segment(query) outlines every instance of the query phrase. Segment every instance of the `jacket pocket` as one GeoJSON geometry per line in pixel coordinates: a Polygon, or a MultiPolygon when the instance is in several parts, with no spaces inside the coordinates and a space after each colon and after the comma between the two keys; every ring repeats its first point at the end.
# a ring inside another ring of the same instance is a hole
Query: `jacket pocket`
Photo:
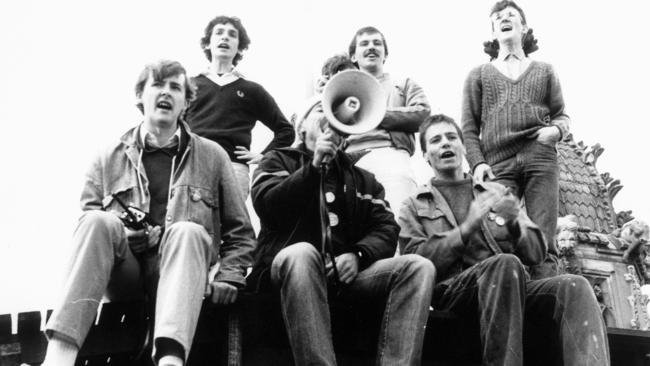
{"type": "Polygon", "coordinates": [[[173,222],[188,221],[196,223],[204,227],[209,234],[214,234],[216,212],[219,206],[218,201],[212,191],[204,188],[189,186],[174,187],[172,198],[172,204],[169,208],[171,212],[168,212],[168,216],[173,222]],[[185,210],[178,210],[181,206],[185,210]]]}

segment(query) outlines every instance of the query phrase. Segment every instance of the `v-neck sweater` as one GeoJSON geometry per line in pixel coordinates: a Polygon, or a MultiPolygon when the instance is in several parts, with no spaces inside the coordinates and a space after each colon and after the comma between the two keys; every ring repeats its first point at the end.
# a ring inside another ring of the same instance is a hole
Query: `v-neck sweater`
{"type": "Polygon", "coordinates": [[[194,132],[218,143],[225,149],[232,161],[241,162],[234,153],[236,146],[243,146],[250,151],[252,135],[252,130],[257,121],[263,122],[274,134],[274,138],[261,153],[265,153],[272,149],[290,146],[293,142],[295,135],[292,125],[288,122],[271,96],[262,86],[254,82],[241,78],[221,86],[202,74],[201,74],[193,78],[197,88],[197,96],[187,110],[185,118],[194,132]]]}
{"type": "Polygon", "coordinates": [[[528,143],[535,132],[544,126],[557,125],[563,132],[565,120],[569,118],[564,111],[565,106],[559,81],[551,65],[543,62],[532,61],[526,70],[516,79],[510,79],[502,73],[491,63],[481,65],[473,69],[468,76],[464,85],[462,111],[462,130],[467,153],[467,159],[472,170],[480,163],[494,164],[512,157],[528,143]]]}

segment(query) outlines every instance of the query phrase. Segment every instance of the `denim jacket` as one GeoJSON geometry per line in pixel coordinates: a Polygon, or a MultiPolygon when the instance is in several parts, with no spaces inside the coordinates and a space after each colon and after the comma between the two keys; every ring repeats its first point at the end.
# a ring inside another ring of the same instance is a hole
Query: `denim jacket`
{"type": "MultiPolygon", "coordinates": [[[[245,272],[252,262],[251,254],[255,246],[254,233],[228,156],[218,144],[198,136],[190,131],[188,126],[184,122],[180,125],[189,135],[188,144],[178,162],[170,183],[170,197],[165,218],[165,227],[177,222],[190,221],[203,226],[213,239],[213,254],[218,253],[221,260],[220,268],[215,280],[228,282],[240,286],[245,286],[245,272]]],[[[124,202],[139,208],[145,212],[149,212],[150,198],[146,173],[141,163],[141,148],[137,142],[139,127],[134,127],[125,133],[117,144],[110,147],[96,157],[85,177],[85,181],[81,197],[81,210],[100,210],[122,212],[123,210],[113,198],[111,194],[116,194],[124,202]]]]}
{"type": "MultiPolygon", "coordinates": [[[[418,188],[416,195],[409,198],[402,207],[399,219],[401,230],[399,237],[400,251],[405,254],[414,253],[419,254],[429,259],[434,263],[438,276],[437,281],[443,282],[451,278],[475,264],[491,256],[501,253],[511,253],[517,255],[525,265],[533,265],[541,263],[546,255],[547,249],[541,230],[521,210],[517,220],[520,230],[519,238],[514,238],[505,226],[500,226],[485,217],[482,221],[481,226],[482,233],[487,240],[480,242],[472,242],[464,243],[460,231],[459,225],[448,203],[439,191],[433,185],[428,184],[418,188]]],[[[478,192],[474,192],[475,198],[478,192]]]]}

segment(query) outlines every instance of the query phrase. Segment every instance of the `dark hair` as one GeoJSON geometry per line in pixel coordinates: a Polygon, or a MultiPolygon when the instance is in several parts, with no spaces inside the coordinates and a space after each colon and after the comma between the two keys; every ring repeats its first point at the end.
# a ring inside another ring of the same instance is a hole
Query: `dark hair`
{"type": "MultiPolygon", "coordinates": [[[[165,60],[161,60],[153,63],[147,64],[138,77],[135,87],[135,91],[136,97],[140,98],[142,94],[145,85],[150,75],[157,81],[162,81],[167,78],[174,76],[181,75],[185,75],[185,81],[184,85],[185,91],[185,100],[188,104],[195,99],[196,91],[196,87],[190,78],[187,77],[187,73],[184,67],[177,61],[165,60]]],[[[139,100],[136,105],[139,110],[144,113],[143,105],[139,100]]]]}
{"type": "Polygon", "coordinates": [[[250,39],[246,31],[239,18],[220,15],[211,20],[205,28],[204,35],[200,40],[200,44],[208,60],[212,62],[212,56],[209,48],[210,40],[214,26],[218,24],[232,24],[238,32],[238,41],[239,39],[238,51],[233,60],[233,64],[235,67],[243,57],[241,51],[247,50],[250,44],[250,39]]]}
{"type": "Polygon", "coordinates": [[[351,69],[358,69],[347,54],[338,54],[328,58],[324,63],[321,70],[321,74],[329,77],[334,75],[341,71],[351,69]]]}
{"type": "MultiPolygon", "coordinates": [[[[514,1],[508,0],[500,0],[491,8],[490,16],[508,7],[512,7],[518,11],[521,17],[523,26],[527,24],[525,15],[522,9],[514,1]]],[[[528,28],[528,31],[523,35],[522,42],[522,46],[524,53],[526,56],[538,50],[537,41],[534,36],[532,28],[528,28]]],[[[484,52],[490,56],[490,60],[495,60],[498,56],[499,48],[499,44],[497,40],[493,39],[494,40],[483,42],[484,52]]]]}
{"type": "Polygon", "coordinates": [[[383,34],[376,28],[372,26],[367,26],[360,29],[356,32],[349,45],[348,52],[349,57],[352,57],[356,51],[357,37],[363,34],[372,34],[376,33],[380,34],[383,42],[385,56],[388,56],[388,50],[387,43],[383,34]]]}
{"type": "Polygon", "coordinates": [[[419,128],[419,137],[421,150],[423,153],[426,152],[426,132],[431,126],[444,123],[454,126],[462,142],[464,142],[462,132],[459,126],[455,123],[454,119],[446,115],[442,114],[435,114],[437,115],[432,115],[424,119],[419,128]]]}

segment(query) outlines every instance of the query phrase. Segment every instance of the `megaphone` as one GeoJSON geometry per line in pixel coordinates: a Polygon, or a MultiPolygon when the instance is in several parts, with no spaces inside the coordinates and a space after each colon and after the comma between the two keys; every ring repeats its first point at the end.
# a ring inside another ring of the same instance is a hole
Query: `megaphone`
{"type": "Polygon", "coordinates": [[[355,70],[345,70],[337,74],[328,81],[324,88],[322,95],[322,105],[324,113],[328,120],[331,128],[343,135],[361,134],[376,128],[381,122],[385,115],[387,98],[378,80],[372,75],[363,71],[355,70]]]}

